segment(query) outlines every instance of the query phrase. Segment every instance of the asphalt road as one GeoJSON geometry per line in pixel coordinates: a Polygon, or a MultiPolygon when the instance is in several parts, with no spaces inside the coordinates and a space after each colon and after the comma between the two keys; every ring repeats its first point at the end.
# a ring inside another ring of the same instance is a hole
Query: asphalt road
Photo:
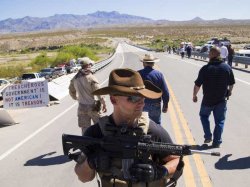
{"type": "MultiPolygon", "coordinates": [[[[233,94],[228,101],[228,106],[227,117],[223,137],[223,143],[221,148],[213,149],[209,146],[203,146],[203,134],[198,114],[202,96],[199,92],[199,99],[198,103],[192,103],[192,95],[193,85],[199,70],[206,62],[197,61],[192,59],[182,59],[178,56],[161,53],[154,54],[162,60],[155,66],[163,72],[168,84],[171,96],[168,113],[163,115],[163,125],[167,130],[175,142],[181,144],[193,144],[198,145],[197,149],[211,151],[217,151],[221,152],[221,157],[213,157],[206,155],[194,155],[185,157],[185,168],[184,173],[179,181],[178,186],[184,186],[188,187],[201,186],[208,187],[237,186],[246,187],[250,186],[249,171],[250,173],[250,150],[248,146],[250,143],[249,133],[250,109],[250,79],[249,72],[234,69],[236,84],[233,94]]],[[[19,124],[11,126],[0,126],[0,187],[15,187],[19,186],[28,187],[34,186],[39,187],[53,187],[57,186],[64,187],[79,187],[77,186],[93,187],[97,186],[96,181],[85,184],[79,182],[74,172],[74,162],[69,160],[63,155],[61,141],[61,137],[62,133],[80,135],[80,130],[77,126],[77,103],[67,96],[59,102],[61,103],[49,107],[45,107],[30,109],[23,109],[8,111],[19,124]]],[[[143,68],[139,58],[143,56],[145,52],[134,47],[122,44],[113,62],[104,69],[95,74],[104,87],[107,83],[109,73],[112,69],[122,67],[131,68],[137,70],[143,68]]],[[[108,114],[112,113],[112,107],[108,101],[108,114]]]]}

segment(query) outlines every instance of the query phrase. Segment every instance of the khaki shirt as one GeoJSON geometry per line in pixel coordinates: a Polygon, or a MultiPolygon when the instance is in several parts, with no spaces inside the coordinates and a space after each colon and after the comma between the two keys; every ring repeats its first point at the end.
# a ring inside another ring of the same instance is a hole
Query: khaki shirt
{"type": "MultiPolygon", "coordinates": [[[[69,89],[69,93],[72,98],[76,100],[81,104],[88,105],[92,105],[94,104],[95,96],[91,93],[94,91],[100,88],[99,82],[98,81],[96,77],[91,73],[86,75],[82,74],[76,75],[70,82],[69,89]]],[[[99,101],[102,97],[100,96],[96,96],[98,99],[99,101]]]]}

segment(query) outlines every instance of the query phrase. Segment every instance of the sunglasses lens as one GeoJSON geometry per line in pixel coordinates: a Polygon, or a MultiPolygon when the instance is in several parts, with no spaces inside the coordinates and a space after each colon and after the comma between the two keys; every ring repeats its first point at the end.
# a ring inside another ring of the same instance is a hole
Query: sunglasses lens
{"type": "Polygon", "coordinates": [[[128,96],[127,100],[132,103],[136,103],[140,101],[141,101],[142,97],[136,96],[128,96]]]}

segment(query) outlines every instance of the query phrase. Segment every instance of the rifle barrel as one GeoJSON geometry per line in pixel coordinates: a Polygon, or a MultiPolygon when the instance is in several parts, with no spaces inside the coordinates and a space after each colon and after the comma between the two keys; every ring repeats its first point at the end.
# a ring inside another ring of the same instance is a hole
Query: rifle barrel
{"type": "Polygon", "coordinates": [[[202,154],[214,156],[220,156],[220,152],[213,152],[207,151],[195,150],[191,150],[191,153],[194,154],[202,154]]]}

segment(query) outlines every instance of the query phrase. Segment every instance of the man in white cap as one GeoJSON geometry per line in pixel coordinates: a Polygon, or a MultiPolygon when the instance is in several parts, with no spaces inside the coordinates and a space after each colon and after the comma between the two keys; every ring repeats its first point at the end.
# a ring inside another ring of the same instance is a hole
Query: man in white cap
{"type": "Polygon", "coordinates": [[[85,132],[86,128],[90,126],[91,125],[91,121],[92,119],[93,123],[97,123],[100,117],[102,112],[106,112],[107,111],[105,102],[103,96],[94,97],[94,95],[92,95],[92,92],[100,88],[100,87],[99,83],[97,79],[93,74],[91,70],[92,64],[93,66],[93,61],[87,57],[82,58],[78,59],[78,63],[82,64],[82,69],[74,76],[70,83],[69,89],[69,93],[71,97],[75,100],[78,100],[79,104],[78,109],[78,124],[79,126],[82,130],[82,134],[85,132]]]}
{"type": "Polygon", "coordinates": [[[155,63],[159,61],[159,59],[154,57],[152,54],[145,54],[144,58],[140,60],[143,62],[144,69],[142,69],[138,71],[143,79],[144,80],[148,80],[161,89],[163,94],[160,98],[154,99],[147,99],[146,97],[145,102],[144,111],[148,112],[149,116],[149,118],[158,124],[161,124],[161,112],[166,113],[167,113],[168,107],[169,97],[169,93],[167,85],[165,81],[164,75],[159,71],[154,69],[153,67],[155,63]],[[163,105],[161,109],[161,100],[163,101],[163,105]]]}

